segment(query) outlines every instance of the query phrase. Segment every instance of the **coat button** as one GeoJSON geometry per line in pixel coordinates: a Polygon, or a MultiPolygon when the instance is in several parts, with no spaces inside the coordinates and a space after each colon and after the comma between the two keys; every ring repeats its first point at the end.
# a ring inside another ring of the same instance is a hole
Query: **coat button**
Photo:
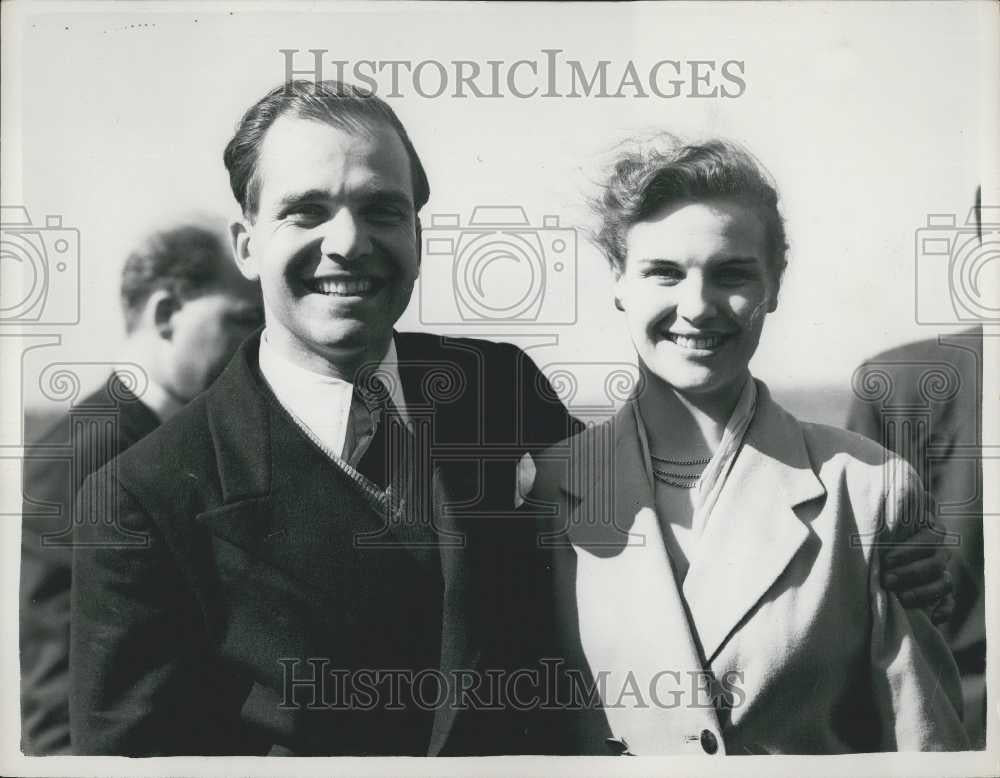
{"type": "Polygon", "coordinates": [[[718,741],[714,733],[707,729],[704,729],[701,733],[700,738],[701,746],[706,753],[710,755],[715,754],[718,750],[718,741]]]}

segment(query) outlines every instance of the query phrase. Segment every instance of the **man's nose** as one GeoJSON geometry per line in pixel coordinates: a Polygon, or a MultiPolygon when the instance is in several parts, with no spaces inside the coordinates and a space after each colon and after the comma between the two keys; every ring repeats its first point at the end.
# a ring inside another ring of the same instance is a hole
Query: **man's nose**
{"type": "Polygon", "coordinates": [[[697,322],[715,314],[717,307],[713,299],[712,290],[704,281],[700,274],[689,274],[679,286],[678,291],[677,314],[680,317],[692,322],[697,322]]]}
{"type": "Polygon", "coordinates": [[[354,260],[367,254],[370,250],[370,240],[363,221],[347,207],[339,209],[323,226],[323,235],[320,249],[323,255],[348,260],[354,260]]]}

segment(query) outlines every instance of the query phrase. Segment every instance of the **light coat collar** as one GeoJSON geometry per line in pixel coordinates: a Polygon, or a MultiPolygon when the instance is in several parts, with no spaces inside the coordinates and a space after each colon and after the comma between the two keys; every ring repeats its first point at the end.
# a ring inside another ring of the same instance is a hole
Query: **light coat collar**
{"type": "MultiPolygon", "coordinates": [[[[816,476],[799,422],[776,403],[763,383],[758,382],[758,402],[756,414],[701,540],[682,587],[705,661],[712,661],[729,636],[781,574],[810,533],[808,527],[797,517],[794,507],[827,494],[816,476]]],[[[574,543],[600,555],[612,555],[622,546],[638,512],[644,507],[655,508],[652,485],[647,478],[634,414],[627,404],[607,423],[584,431],[572,445],[571,464],[559,486],[562,491],[579,500],[569,530],[574,543]],[[613,505],[613,523],[606,520],[613,505]]]]}

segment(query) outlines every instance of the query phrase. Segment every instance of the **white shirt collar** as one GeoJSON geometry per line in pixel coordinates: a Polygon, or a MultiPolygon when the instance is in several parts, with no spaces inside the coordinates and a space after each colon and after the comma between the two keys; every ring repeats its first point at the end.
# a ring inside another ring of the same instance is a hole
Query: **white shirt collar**
{"type": "MultiPolygon", "coordinates": [[[[309,429],[328,450],[342,454],[347,433],[350,407],[354,387],[350,382],[310,371],[292,362],[278,351],[269,341],[266,328],[260,337],[259,364],[262,375],[281,405],[309,429]]],[[[400,380],[396,347],[393,338],[378,370],[389,378],[387,389],[405,423],[410,425],[400,380]]]]}

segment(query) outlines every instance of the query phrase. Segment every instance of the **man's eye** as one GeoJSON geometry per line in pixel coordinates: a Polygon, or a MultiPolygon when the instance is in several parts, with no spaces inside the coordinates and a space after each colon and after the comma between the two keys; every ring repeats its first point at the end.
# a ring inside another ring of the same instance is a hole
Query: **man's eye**
{"type": "Polygon", "coordinates": [[[684,273],[677,268],[661,267],[657,267],[649,270],[644,273],[645,277],[652,278],[661,283],[672,285],[681,281],[684,277],[684,273]]]}
{"type": "Polygon", "coordinates": [[[291,208],[284,214],[284,218],[299,222],[316,221],[324,217],[325,213],[325,209],[321,206],[313,204],[301,204],[291,208]]]}

